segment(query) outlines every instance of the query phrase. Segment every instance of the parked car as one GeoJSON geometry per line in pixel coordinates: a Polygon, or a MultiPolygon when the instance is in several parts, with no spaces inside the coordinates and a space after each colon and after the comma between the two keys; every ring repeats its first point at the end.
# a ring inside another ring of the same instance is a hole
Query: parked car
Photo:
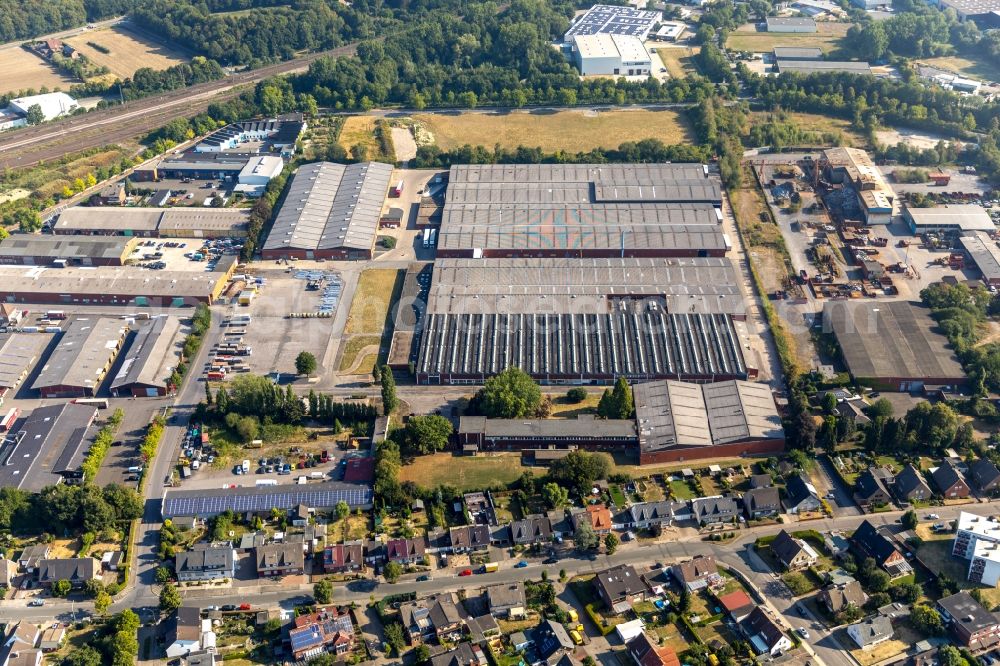
{"type": "Polygon", "coordinates": [[[470,576],[473,574],[472,570],[467,568],[459,572],[458,576],[462,577],[466,576],[470,576]]]}
{"type": "Polygon", "coordinates": [[[28,606],[33,607],[39,607],[44,606],[44,600],[35,598],[37,599],[35,599],[31,600],[28,605],[28,606]]]}
{"type": "Polygon", "coordinates": [[[940,518],[941,517],[937,514],[933,513],[926,515],[926,519],[931,520],[939,520],[940,518]]]}
{"type": "Polygon", "coordinates": [[[416,579],[417,582],[423,582],[431,580],[430,576],[425,574],[424,575],[418,576],[416,579]]]}
{"type": "Polygon", "coordinates": [[[524,560],[517,562],[517,564],[513,567],[516,568],[525,568],[529,566],[528,562],[524,560]]]}
{"type": "Polygon", "coordinates": [[[237,606],[234,604],[228,604],[221,606],[220,610],[223,611],[233,611],[237,610],[237,606]]]}
{"type": "Polygon", "coordinates": [[[809,634],[808,630],[804,627],[798,627],[797,632],[801,637],[805,639],[809,639],[809,634]]]}
{"type": "Polygon", "coordinates": [[[549,565],[555,564],[559,562],[558,558],[554,557],[549,557],[542,562],[542,564],[549,565]]]}

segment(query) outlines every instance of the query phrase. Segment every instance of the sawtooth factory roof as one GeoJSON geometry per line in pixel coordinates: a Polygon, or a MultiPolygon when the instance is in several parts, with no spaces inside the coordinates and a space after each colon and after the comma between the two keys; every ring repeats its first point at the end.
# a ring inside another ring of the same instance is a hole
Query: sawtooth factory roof
{"type": "Polygon", "coordinates": [[[455,165],[451,169],[438,242],[439,250],[505,249],[560,250],[679,248],[724,250],[729,245],[720,228],[720,217],[714,206],[721,202],[721,183],[700,164],[553,165],[547,164],[523,164],[515,165],[455,165]]]}
{"type": "Polygon", "coordinates": [[[769,385],[737,380],[703,384],[667,380],[634,385],[634,399],[641,451],[647,452],[676,447],[714,446],[750,440],[784,438],[782,424],[769,385]]]}
{"type": "Polygon", "coordinates": [[[345,165],[325,162],[302,165],[294,176],[281,209],[263,249],[273,251],[293,249],[308,251],[339,248],[370,250],[374,243],[381,211],[388,189],[393,167],[388,164],[373,162],[345,165]]]}

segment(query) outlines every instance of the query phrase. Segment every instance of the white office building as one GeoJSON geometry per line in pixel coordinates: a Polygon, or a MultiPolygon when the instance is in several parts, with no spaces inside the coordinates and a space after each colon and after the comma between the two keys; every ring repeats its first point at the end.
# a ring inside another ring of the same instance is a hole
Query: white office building
{"type": "Polygon", "coordinates": [[[280,175],[284,167],[284,161],[278,156],[256,156],[250,158],[238,175],[238,183],[234,189],[237,192],[241,192],[249,196],[257,197],[262,194],[270,181],[280,175]]]}
{"type": "Polygon", "coordinates": [[[970,513],[962,512],[959,516],[952,555],[969,560],[968,580],[990,586],[996,586],[1000,581],[1000,521],[970,513]]]}
{"type": "Polygon", "coordinates": [[[646,76],[650,74],[652,66],[650,55],[639,38],[631,36],[601,33],[590,35],[578,35],[575,40],[574,54],[577,65],[582,75],[646,76]]]}
{"type": "Polygon", "coordinates": [[[71,113],[79,107],[75,99],[62,92],[49,93],[19,98],[11,99],[9,107],[13,111],[27,114],[30,108],[35,105],[39,106],[46,121],[71,113]]]}

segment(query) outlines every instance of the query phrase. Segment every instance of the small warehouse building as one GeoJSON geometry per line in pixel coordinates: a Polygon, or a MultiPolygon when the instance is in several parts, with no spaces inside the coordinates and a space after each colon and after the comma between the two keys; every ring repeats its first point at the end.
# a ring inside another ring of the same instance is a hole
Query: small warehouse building
{"type": "Polygon", "coordinates": [[[806,75],[817,73],[838,72],[868,75],[873,74],[869,63],[862,61],[798,60],[778,59],[776,63],[776,69],[779,74],[788,73],[798,73],[806,75]]]}
{"type": "Polygon", "coordinates": [[[1000,0],[936,0],[935,4],[940,10],[953,9],[960,21],[970,20],[978,23],[983,27],[996,27],[992,14],[1000,10],[1000,0]]]}
{"type": "Polygon", "coordinates": [[[13,392],[30,373],[35,363],[43,354],[51,339],[49,335],[34,333],[13,333],[0,346],[0,406],[6,397],[13,392]]]}
{"type": "Polygon", "coordinates": [[[110,389],[112,396],[153,397],[166,395],[169,380],[180,359],[176,349],[180,330],[180,323],[177,317],[170,316],[158,316],[136,327],[122,364],[111,385],[110,389]]]}
{"type": "Polygon", "coordinates": [[[967,256],[975,265],[980,272],[984,283],[995,286],[1000,285],[1000,248],[995,240],[990,237],[986,232],[978,231],[970,235],[963,235],[959,240],[967,256]]]}
{"type": "Polygon", "coordinates": [[[854,380],[873,389],[904,392],[922,391],[926,385],[963,385],[968,381],[957,357],[926,307],[906,301],[854,302],[848,301],[827,302],[823,311],[823,331],[834,333],[840,346],[842,358],[854,380]]]}
{"type": "Polygon", "coordinates": [[[805,17],[766,17],[766,28],[768,33],[817,33],[817,28],[816,23],[814,19],[805,17]]]}
{"type": "Polygon", "coordinates": [[[819,61],[823,59],[823,53],[820,48],[812,47],[774,47],[773,54],[775,61],[781,60],[790,61],[819,61]]]}
{"type": "Polygon", "coordinates": [[[199,303],[212,304],[223,292],[236,265],[236,256],[224,256],[213,272],[203,272],[176,270],[149,271],[127,267],[53,268],[0,266],[0,300],[10,303],[32,303],[58,305],[81,304],[95,304],[146,307],[176,307],[193,306],[199,303]]]}
{"type": "Polygon", "coordinates": [[[255,156],[249,160],[240,172],[237,178],[237,184],[233,191],[252,197],[258,197],[263,194],[270,181],[279,176],[284,168],[284,162],[280,157],[272,156],[255,156]]]}
{"type": "Polygon", "coordinates": [[[36,408],[15,427],[0,443],[0,487],[9,487],[37,493],[47,486],[65,483],[80,484],[85,480],[81,468],[89,443],[88,432],[97,416],[97,409],[92,406],[68,403],[36,408]]]}
{"type": "Polygon", "coordinates": [[[634,420],[597,419],[592,415],[583,415],[573,419],[490,419],[479,416],[461,416],[457,434],[458,442],[461,447],[474,447],[478,451],[518,450],[556,447],[560,449],[573,448],[582,448],[590,450],[613,450],[634,447],[637,442],[636,425],[634,420]]]}
{"type": "Polygon", "coordinates": [[[648,76],[651,72],[652,66],[651,57],[641,39],[633,36],[602,33],[591,35],[578,35],[573,45],[575,61],[582,75],[587,76],[597,75],[610,76],[648,76]]]}
{"type": "Polygon", "coordinates": [[[373,162],[345,165],[326,162],[318,162],[301,166],[293,177],[281,209],[278,213],[262,250],[263,259],[371,259],[382,209],[387,194],[393,167],[388,164],[373,162]]]}
{"type": "Polygon", "coordinates": [[[59,338],[56,346],[31,387],[44,398],[78,398],[95,396],[104,378],[122,347],[129,328],[121,320],[110,318],[76,319],[69,324],[59,338]]]}
{"type": "Polygon", "coordinates": [[[702,384],[668,380],[636,384],[633,390],[639,441],[640,465],[720,457],[779,453],[785,449],[785,437],[781,419],[769,386],[748,381],[731,381],[702,384]]]}
{"type": "Polygon", "coordinates": [[[379,223],[380,227],[385,228],[398,228],[403,224],[404,212],[402,208],[396,207],[391,207],[386,213],[382,214],[379,223]]]}
{"type": "Polygon", "coordinates": [[[912,233],[917,235],[927,233],[971,233],[979,231],[994,232],[997,228],[987,212],[983,207],[973,204],[951,204],[929,208],[903,207],[903,215],[912,233]]]}
{"type": "Polygon", "coordinates": [[[99,237],[77,236],[71,237],[29,234],[14,234],[0,242],[0,264],[16,265],[63,266],[123,266],[138,244],[138,240],[122,237],[99,237]]]}

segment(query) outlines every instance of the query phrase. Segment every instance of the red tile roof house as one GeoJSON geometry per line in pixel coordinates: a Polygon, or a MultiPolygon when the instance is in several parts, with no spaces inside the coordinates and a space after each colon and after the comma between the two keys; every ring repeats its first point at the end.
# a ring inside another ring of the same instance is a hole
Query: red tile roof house
{"type": "Polygon", "coordinates": [[[628,652],[637,666],[680,666],[680,662],[674,650],[668,646],[659,646],[649,638],[644,631],[628,642],[627,647],[628,652]]]}
{"type": "Polygon", "coordinates": [[[425,556],[426,547],[423,538],[411,538],[409,539],[398,539],[390,540],[386,545],[387,560],[391,562],[397,562],[401,564],[411,564],[422,560],[425,556]]]}
{"type": "Polygon", "coordinates": [[[334,607],[319,608],[315,613],[301,615],[295,618],[294,627],[289,630],[289,640],[292,653],[296,660],[305,660],[327,652],[337,655],[341,655],[349,652],[354,642],[354,626],[347,611],[343,612],[334,607]]]}
{"type": "Polygon", "coordinates": [[[360,542],[337,544],[326,547],[323,554],[323,565],[325,573],[344,573],[363,570],[365,566],[363,554],[363,548],[360,542]]]}
{"type": "Polygon", "coordinates": [[[742,590],[738,590],[731,593],[718,597],[718,602],[725,612],[736,622],[740,622],[752,612],[756,605],[746,592],[742,590]]]}

